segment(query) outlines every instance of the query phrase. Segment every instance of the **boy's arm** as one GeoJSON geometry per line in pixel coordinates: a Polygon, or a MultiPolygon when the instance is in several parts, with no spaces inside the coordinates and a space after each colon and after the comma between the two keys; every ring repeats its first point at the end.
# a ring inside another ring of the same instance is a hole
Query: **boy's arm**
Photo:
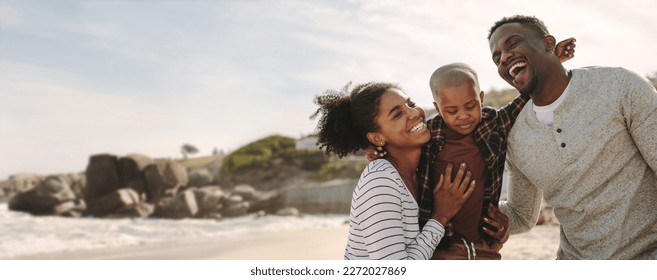
{"type": "Polygon", "coordinates": [[[538,220],[542,198],[542,191],[532,184],[512,162],[508,161],[507,167],[510,173],[510,181],[508,187],[508,201],[500,201],[499,206],[500,210],[509,217],[509,229],[511,234],[515,234],[527,232],[535,225],[538,220]]]}
{"type": "Polygon", "coordinates": [[[498,123],[505,133],[505,138],[511,129],[517,117],[524,107],[529,100],[531,98],[527,95],[520,94],[512,101],[498,110],[498,123]]]}
{"type": "Polygon", "coordinates": [[[640,152],[646,162],[653,172],[657,172],[657,91],[654,86],[641,77],[631,72],[627,76],[626,83],[623,88],[627,91],[621,104],[623,114],[625,117],[627,128],[640,152]]]}

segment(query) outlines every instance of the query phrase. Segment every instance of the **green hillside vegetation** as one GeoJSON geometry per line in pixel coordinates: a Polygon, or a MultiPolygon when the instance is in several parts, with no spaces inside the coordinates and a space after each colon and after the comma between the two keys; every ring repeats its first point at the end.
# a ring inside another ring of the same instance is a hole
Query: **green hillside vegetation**
{"type": "Polygon", "coordinates": [[[315,179],[319,181],[325,181],[340,178],[358,179],[362,172],[369,163],[363,155],[362,160],[337,160],[325,163],[319,168],[315,174],[315,179]]]}
{"type": "Polygon", "coordinates": [[[222,159],[224,157],[220,156],[213,156],[215,155],[210,156],[200,157],[183,159],[176,161],[188,170],[194,170],[208,167],[217,161],[222,159]]]}
{"type": "Polygon", "coordinates": [[[318,168],[329,159],[319,150],[296,150],[295,146],[296,140],[292,138],[278,135],[274,135],[255,141],[240,148],[234,152],[226,156],[223,161],[222,172],[231,173],[255,169],[269,168],[277,164],[285,164],[297,166],[302,169],[311,170],[318,168]]]}

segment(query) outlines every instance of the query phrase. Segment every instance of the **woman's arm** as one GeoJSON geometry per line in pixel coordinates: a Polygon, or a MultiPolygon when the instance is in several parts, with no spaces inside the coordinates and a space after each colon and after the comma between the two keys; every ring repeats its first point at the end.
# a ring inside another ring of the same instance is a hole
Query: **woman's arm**
{"type": "MultiPolygon", "coordinates": [[[[435,248],[444,234],[444,227],[434,220],[430,220],[407,247],[405,236],[413,235],[411,229],[404,225],[404,213],[411,209],[404,209],[404,200],[413,200],[411,196],[404,194],[395,179],[386,176],[361,181],[362,185],[352,205],[352,214],[358,221],[368,254],[373,259],[429,259],[432,255],[435,248]]],[[[416,222],[418,217],[412,217],[416,222]]]]}

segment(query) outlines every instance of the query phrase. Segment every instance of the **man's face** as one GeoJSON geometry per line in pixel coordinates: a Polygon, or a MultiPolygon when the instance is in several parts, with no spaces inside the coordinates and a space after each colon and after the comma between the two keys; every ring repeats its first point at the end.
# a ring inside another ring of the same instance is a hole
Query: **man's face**
{"type": "Polygon", "coordinates": [[[536,35],[532,30],[518,23],[508,23],[499,27],[492,35],[489,41],[489,45],[493,61],[498,66],[498,74],[508,83],[513,86],[522,93],[532,95],[536,92],[544,56],[547,52],[543,44],[543,40],[536,35]]]}

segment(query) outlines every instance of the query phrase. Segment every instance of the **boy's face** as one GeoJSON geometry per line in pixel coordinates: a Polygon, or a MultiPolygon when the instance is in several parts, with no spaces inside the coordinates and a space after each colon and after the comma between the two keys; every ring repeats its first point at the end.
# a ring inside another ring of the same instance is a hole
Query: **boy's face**
{"type": "Polygon", "coordinates": [[[465,83],[461,85],[449,87],[440,87],[437,93],[438,103],[434,102],[434,105],[443,119],[446,126],[451,129],[462,135],[466,135],[470,134],[481,120],[482,108],[481,104],[483,100],[483,92],[477,93],[473,83],[465,83]]]}

